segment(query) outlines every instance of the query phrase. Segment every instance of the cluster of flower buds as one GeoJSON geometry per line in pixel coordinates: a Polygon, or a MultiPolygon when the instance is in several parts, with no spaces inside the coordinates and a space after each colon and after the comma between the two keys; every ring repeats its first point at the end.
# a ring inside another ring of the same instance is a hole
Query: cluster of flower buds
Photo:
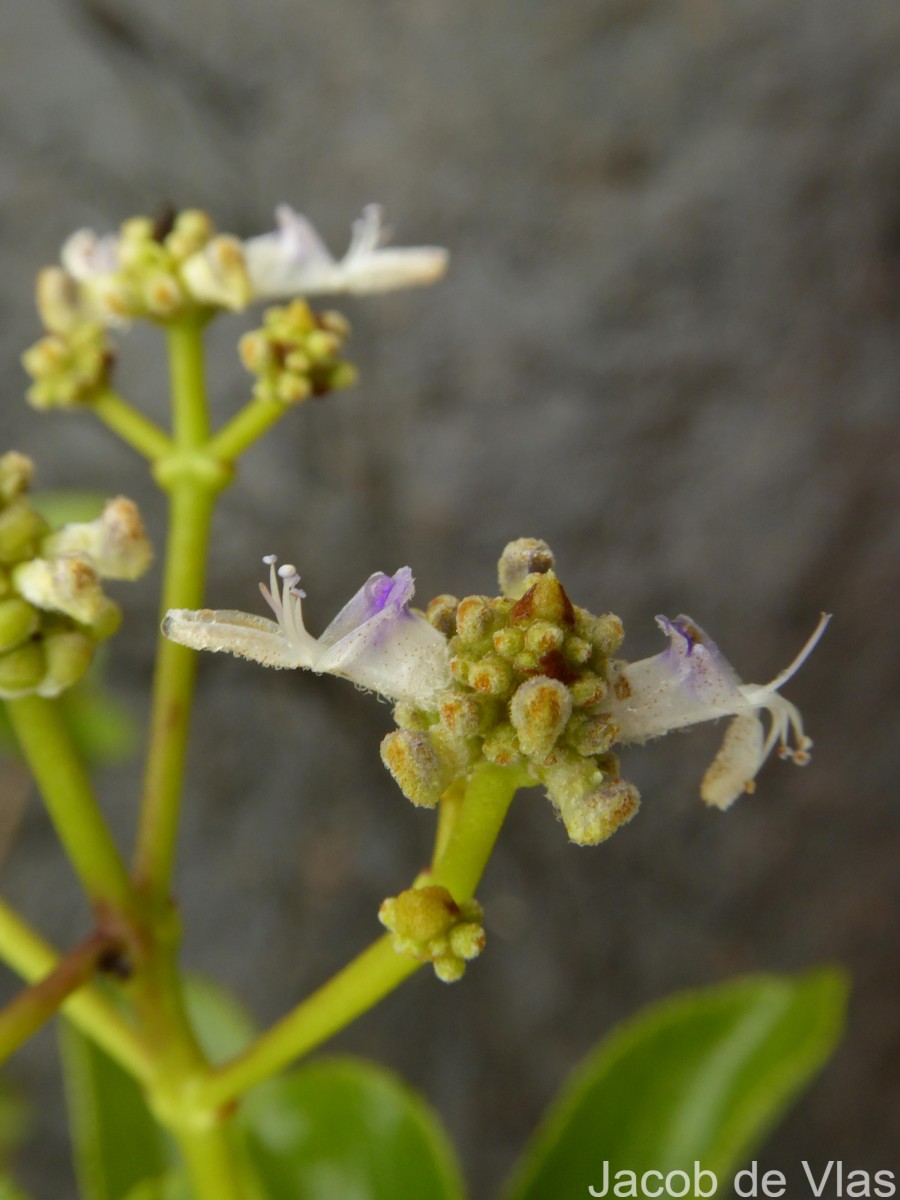
{"type": "Polygon", "coordinates": [[[263,326],[244,335],[238,348],[245,368],[257,379],[253,392],[254,399],[281,405],[297,404],[311,396],[318,396],[356,383],[357,373],[354,367],[339,356],[350,331],[348,321],[334,310],[316,314],[303,299],[296,299],[287,306],[270,308],[265,311],[263,326]]]}
{"type": "Polygon", "coordinates": [[[433,712],[402,703],[394,710],[399,729],[388,735],[382,746],[382,758],[406,796],[418,805],[435,805],[451,779],[465,774],[480,757],[503,767],[525,762],[534,778],[543,783],[573,842],[590,846],[604,840],[635,814],[640,799],[635,788],[620,777],[617,759],[611,750],[620,733],[607,704],[610,656],[619,648],[623,635],[621,621],[611,614],[597,617],[573,605],[554,572],[552,552],[544,542],[522,538],[506,547],[499,565],[501,596],[438,597],[429,605],[425,616],[448,638],[453,682],[433,712]]]}
{"type": "Polygon", "coordinates": [[[99,642],[114,634],[121,621],[119,608],[102,590],[101,579],[136,579],[148,566],[153,556],[138,511],[132,502],[122,497],[109,501],[100,517],[91,522],[69,524],[54,532],[29,502],[28,492],[34,469],[30,459],[13,451],[0,457],[0,698],[13,699],[34,693],[53,698],[84,676],[99,642]]]}
{"type": "Polygon", "coordinates": [[[386,899],[379,908],[379,921],[393,934],[392,943],[395,950],[423,962],[431,962],[438,978],[445,982],[454,982],[463,976],[466,963],[479,955],[486,944],[482,907],[473,899],[458,905],[447,888],[428,884],[403,891],[399,896],[386,899]]]}

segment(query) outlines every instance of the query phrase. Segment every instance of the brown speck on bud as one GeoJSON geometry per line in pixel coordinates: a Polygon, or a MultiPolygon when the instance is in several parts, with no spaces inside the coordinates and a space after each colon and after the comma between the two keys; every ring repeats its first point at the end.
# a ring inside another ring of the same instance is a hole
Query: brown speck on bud
{"type": "Polygon", "coordinates": [[[541,619],[556,624],[563,624],[573,628],[575,624],[575,610],[562,585],[551,570],[539,577],[514,605],[510,613],[510,621],[515,624],[523,624],[536,619],[541,619]]]}
{"type": "Polygon", "coordinates": [[[452,737],[465,738],[475,735],[478,731],[481,719],[481,711],[478,703],[474,698],[465,696],[453,696],[440,707],[440,719],[443,726],[452,737]]]}

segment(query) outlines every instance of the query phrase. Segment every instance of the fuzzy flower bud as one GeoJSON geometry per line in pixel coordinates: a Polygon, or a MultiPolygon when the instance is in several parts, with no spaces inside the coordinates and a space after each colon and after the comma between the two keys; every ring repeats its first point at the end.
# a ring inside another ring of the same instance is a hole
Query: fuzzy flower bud
{"type": "Polygon", "coordinates": [[[432,808],[437,804],[447,783],[446,774],[437,752],[426,735],[406,729],[400,729],[386,735],[381,744],[381,758],[405,796],[416,806],[432,808]]]}
{"type": "Polygon", "coordinates": [[[51,332],[23,353],[21,362],[34,381],[27,393],[28,402],[37,409],[72,408],[88,403],[107,385],[114,355],[106,334],[101,325],[85,320],[65,332],[51,332]]]}
{"type": "Polygon", "coordinates": [[[580,795],[567,795],[558,802],[558,808],[570,840],[576,844],[590,846],[599,844],[607,839],[635,815],[639,807],[639,794],[633,785],[621,779],[605,780],[595,788],[580,795]]]}
{"type": "Polygon", "coordinates": [[[356,379],[355,369],[339,355],[349,332],[348,323],[337,313],[316,314],[304,301],[299,299],[284,307],[266,309],[262,328],[249,332],[241,340],[239,348],[243,366],[257,378],[253,393],[256,399],[285,405],[297,403],[311,396],[321,396],[330,391],[351,385],[356,379]]]}
{"type": "Polygon", "coordinates": [[[424,886],[406,890],[398,896],[386,899],[379,909],[379,920],[393,935],[393,944],[396,951],[433,964],[437,977],[444,982],[453,982],[463,975],[466,963],[479,955],[485,946],[482,908],[474,899],[457,905],[447,888],[440,886],[424,886]]]}
{"type": "Polygon", "coordinates": [[[510,720],[517,733],[520,746],[524,754],[536,759],[543,759],[549,754],[566,725],[572,713],[572,697],[566,686],[559,681],[542,676],[536,676],[520,685],[510,700],[509,707],[510,720]]]}
{"type": "Polygon", "coordinates": [[[0,457],[0,507],[20,497],[28,491],[34,474],[34,463],[28,456],[15,451],[9,451],[0,457]]]}
{"type": "Polygon", "coordinates": [[[498,575],[500,590],[504,596],[518,600],[534,581],[528,579],[529,575],[546,573],[554,567],[554,556],[549,546],[543,540],[531,538],[521,538],[508,544],[504,550],[498,564],[498,575]]]}
{"type": "Polygon", "coordinates": [[[182,277],[193,297],[202,303],[239,312],[248,305],[252,296],[251,282],[247,273],[242,244],[237,238],[221,235],[210,239],[204,247],[186,260],[181,269],[182,277]]]}
{"type": "Polygon", "coordinates": [[[0,653],[13,649],[29,639],[39,626],[39,616],[32,605],[18,597],[11,596],[0,600],[0,653]]]}

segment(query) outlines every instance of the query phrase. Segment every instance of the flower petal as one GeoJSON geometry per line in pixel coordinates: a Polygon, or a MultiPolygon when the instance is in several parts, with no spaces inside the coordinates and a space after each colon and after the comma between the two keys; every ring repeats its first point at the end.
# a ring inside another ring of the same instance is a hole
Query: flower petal
{"type": "Polygon", "coordinates": [[[196,650],[222,651],[278,669],[288,669],[311,666],[301,651],[287,640],[277,623],[262,617],[233,610],[197,610],[173,609],[168,611],[162,625],[163,634],[174,642],[196,650]]]}

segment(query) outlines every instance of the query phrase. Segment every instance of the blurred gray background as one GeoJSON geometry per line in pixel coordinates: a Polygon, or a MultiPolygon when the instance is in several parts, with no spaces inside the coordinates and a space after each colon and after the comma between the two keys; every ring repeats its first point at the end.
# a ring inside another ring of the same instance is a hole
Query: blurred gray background
{"type": "MultiPolygon", "coordinates": [[[[822,647],[789,688],[817,744],[812,766],[767,765],[756,793],[725,816],[702,810],[697,786],[722,732],[708,727],[627,753],[624,765],[645,796],[641,816],[601,849],[573,848],[536,791],[519,799],[479,894],[487,906],[490,948],[461,984],[447,989],[424,972],[336,1042],[396,1068],[431,1098],[457,1140],[476,1200],[490,1196],[565,1074],[611,1023],[652,998],[740,973],[844,962],[855,980],[849,1036],[836,1060],[762,1152],[760,1164],[796,1173],[800,1159],[899,1170],[897,645],[900,325],[900,8],[895,0],[495,0],[326,0],[156,0],[5,0],[0,13],[0,341],[4,376],[1,440],[36,456],[43,487],[91,487],[138,498],[159,541],[163,509],[138,460],[86,416],[36,415],[25,406],[18,355],[39,333],[30,298],[33,275],[75,227],[113,228],[122,217],[174,205],[207,207],[221,227],[243,236],[270,229],[275,202],[290,201],[341,251],[362,202],[381,200],[400,243],[437,242],[452,250],[452,271],[438,288],[346,304],[362,386],[294,412],[246,461],[217,518],[208,596],[213,606],[259,609],[260,556],[272,550],[299,563],[316,632],[371,571],[412,564],[420,595],[491,591],[500,548],[520,534],[547,538],[573,600],[624,618],[629,658],[662,648],[652,615],[686,611],[708,629],[745,679],[763,683],[791,659],[824,609],[836,614],[822,647]]],[[[277,674],[233,659],[203,661],[179,880],[189,963],[234,987],[261,1022],[270,1022],[378,933],[376,906],[415,874],[429,853],[433,816],[410,808],[379,765],[377,742],[390,725],[389,708],[335,680],[277,674]]],[[[83,934],[87,917],[34,798],[3,870],[3,891],[62,945],[83,934]]],[[[159,572],[119,592],[129,618],[112,655],[109,679],[135,713],[144,712],[159,572]]],[[[41,1197],[72,1194],[61,1108],[46,1101],[22,1173],[41,1197]]],[[[154,334],[140,330],[125,343],[119,382],[135,402],[163,417],[165,384],[154,334]]],[[[240,321],[223,321],[211,336],[215,412],[222,421],[242,403],[249,386],[233,352],[240,321]]],[[[136,769],[116,768],[102,776],[103,795],[124,841],[133,835],[136,769]]],[[[6,1069],[26,1089],[58,1093],[49,1034],[6,1069]]]]}

